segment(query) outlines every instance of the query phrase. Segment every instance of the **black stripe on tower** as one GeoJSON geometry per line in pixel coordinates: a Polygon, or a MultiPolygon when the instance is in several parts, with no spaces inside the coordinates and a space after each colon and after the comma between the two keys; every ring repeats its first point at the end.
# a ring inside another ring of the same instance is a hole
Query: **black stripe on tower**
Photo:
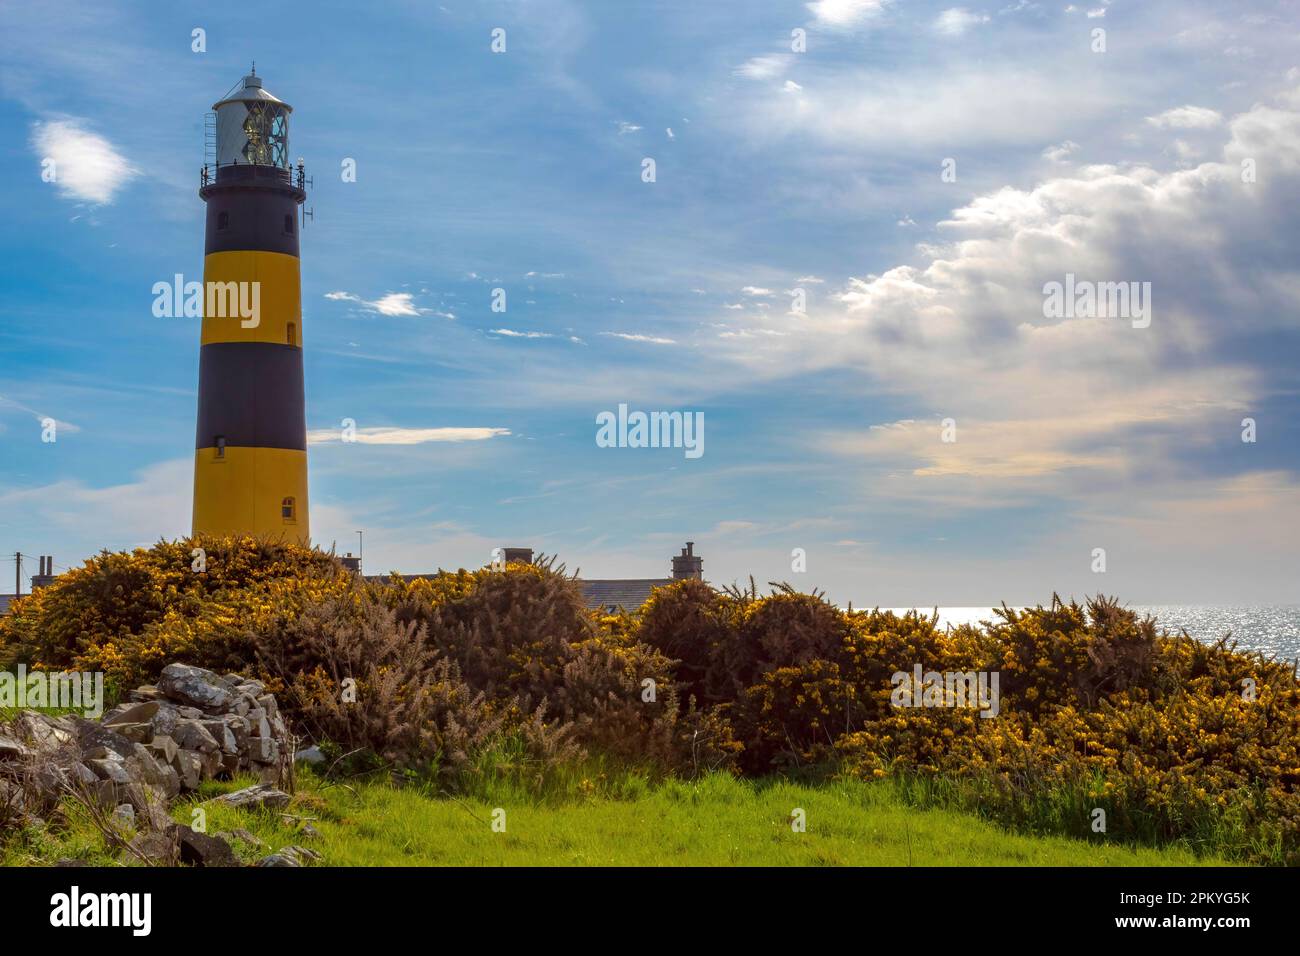
{"type": "Polygon", "coordinates": [[[297,207],[305,198],[304,191],[292,185],[289,172],[274,167],[256,166],[226,166],[220,168],[215,182],[202,187],[199,194],[207,203],[205,253],[232,251],[268,251],[299,257],[298,217],[297,207]]]}
{"type": "Polygon", "coordinates": [[[228,447],[258,447],[306,450],[306,436],[302,350],[294,346],[260,342],[207,343],[200,350],[199,394],[196,448],[213,448],[220,436],[228,447]]]}

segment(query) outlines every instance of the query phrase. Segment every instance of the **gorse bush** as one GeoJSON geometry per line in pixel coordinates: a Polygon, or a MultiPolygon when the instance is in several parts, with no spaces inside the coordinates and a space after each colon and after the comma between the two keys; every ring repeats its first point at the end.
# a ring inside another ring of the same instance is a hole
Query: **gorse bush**
{"type": "Polygon", "coordinates": [[[505,777],[530,787],[596,760],[635,766],[651,774],[818,772],[894,780],[917,800],[959,803],[1018,827],[1102,839],[1090,827],[1095,809],[1106,810],[1108,839],[1177,842],[1259,862],[1300,862],[1300,692],[1293,667],[1233,648],[1168,635],[1109,598],[995,612],[983,625],[941,629],[932,615],[840,610],[820,597],[777,585],[769,595],[684,580],[657,590],[638,614],[593,613],[585,609],[577,583],[552,563],[444,572],[417,580],[365,581],[320,552],[244,540],[166,542],[128,554],[102,554],[16,605],[0,623],[0,666],[100,669],[120,686],[150,681],[173,659],[219,670],[253,671],[271,683],[297,731],[377,765],[437,779],[440,787],[468,790],[505,777]],[[969,706],[896,707],[895,673],[997,674],[999,713],[990,719],[969,706]],[[192,571],[192,548],[207,550],[207,572],[192,571]]]}

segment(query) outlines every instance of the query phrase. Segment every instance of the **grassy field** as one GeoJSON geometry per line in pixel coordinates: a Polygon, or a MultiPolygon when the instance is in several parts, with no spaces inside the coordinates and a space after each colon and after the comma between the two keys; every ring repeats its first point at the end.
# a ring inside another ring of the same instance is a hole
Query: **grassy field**
{"type": "MultiPolygon", "coordinates": [[[[244,828],[268,845],[261,849],[236,841],[236,850],[246,861],[293,843],[323,853],[324,865],[457,866],[731,866],[875,865],[880,866],[1134,866],[1224,864],[1220,859],[1199,857],[1182,848],[1154,849],[1008,833],[970,814],[908,807],[890,784],[853,782],[805,785],[781,781],[742,781],[720,774],[692,783],[672,781],[653,786],[634,776],[613,783],[580,781],[570,791],[538,801],[507,787],[475,799],[451,798],[376,781],[329,785],[307,775],[287,813],[299,819],[287,821],[278,813],[229,809],[201,801],[252,781],[207,784],[197,800],[175,806],[175,819],[191,824],[193,806],[204,805],[208,833],[244,828]],[[805,812],[806,833],[793,832],[790,821],[795,807],[805,812]],[[505,832],[493,832],[493,812],[505,810],[505,832]],[[319,835],[307,838],[298,830],[306,819],[319,835]]],[[[30,832],[0,853],[3,865],[37,864],[71,856],[97,863],[112,862],[98,836],[72,807],[64,830],[30,832]]]]}

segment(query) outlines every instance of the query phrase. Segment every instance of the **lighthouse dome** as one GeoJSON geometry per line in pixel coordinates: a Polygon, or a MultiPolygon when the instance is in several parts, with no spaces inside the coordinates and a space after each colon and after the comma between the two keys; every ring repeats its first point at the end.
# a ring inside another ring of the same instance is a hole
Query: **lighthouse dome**
{"type": "Polygon", "coordinates": [[[288,146],[288,122],[292,107],[264,89],[261,78],[251,71],[238,86],[212,106],[216,116],[216,159],[218,167],[232,165],[253,165],[272,166],[287,170],[290,164],[288,146]]]}

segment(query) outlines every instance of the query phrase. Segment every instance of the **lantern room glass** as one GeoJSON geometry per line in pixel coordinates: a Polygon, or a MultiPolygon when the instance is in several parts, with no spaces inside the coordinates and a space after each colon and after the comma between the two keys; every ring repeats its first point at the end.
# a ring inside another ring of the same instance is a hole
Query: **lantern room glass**
{"type": "Polygon", "coordinates": [[[247,142],[243,150],[244,159],[250,164],[275,166],[284,169],[289,169],[288,146],[288,111],[280,104],[254,102],[247,104],[248,112],[243,124],[243,131],[247,142]]]}

